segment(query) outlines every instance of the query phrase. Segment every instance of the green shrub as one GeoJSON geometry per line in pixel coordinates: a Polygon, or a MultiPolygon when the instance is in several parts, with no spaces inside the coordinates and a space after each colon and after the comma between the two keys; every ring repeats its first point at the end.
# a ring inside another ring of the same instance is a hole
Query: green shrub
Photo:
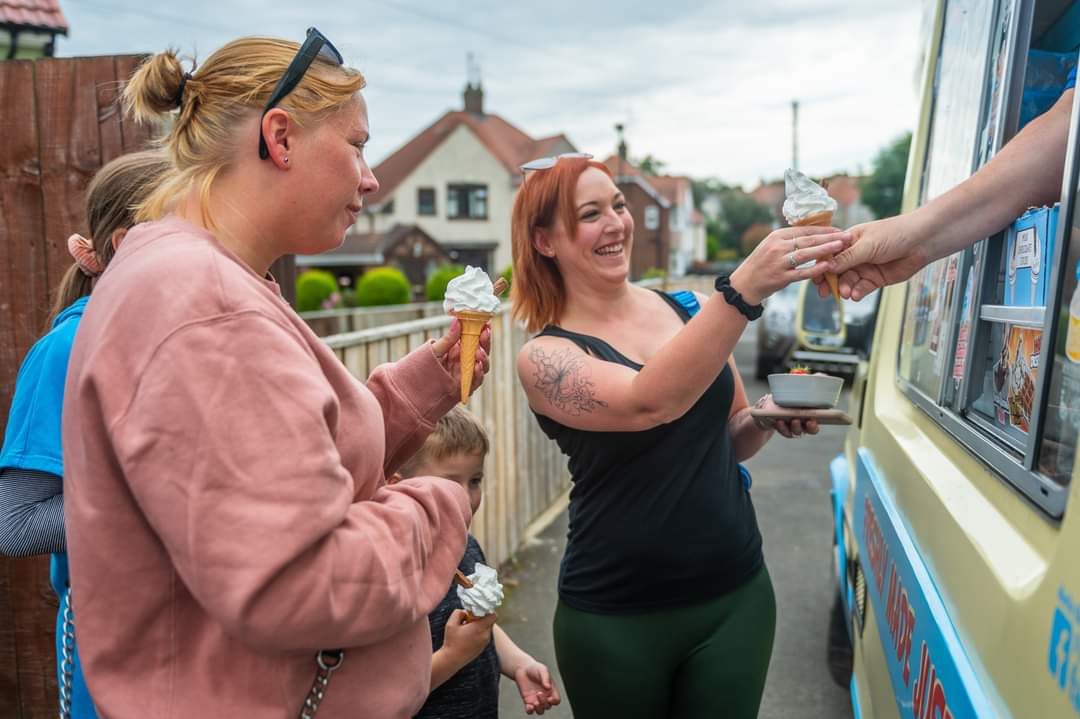
{"type": "Polygon", "coordinates": [[[667,272],[661,268],[655,267],[650,267],[643,273],[643,279],[662,279],[667,276],[667,272]]]}
{"type": "Polygon", "coordinates": [[[358,280],[356,288],[356,296],[358,304],[363,307],[400,304],[408,303],[411,298],[411,286],[404,274],[398,269],[391,267],[380,267],[368,271],[358,280]]]}
{"type": "Polygon", "coordinates": [[[509,296],[509,290],[513,280],[512,275],[513,274],[512,265],[508,265],[503,271],[500,276],[506,280],[507,284],[507,290],[503,293],[502,297],[505,297],[509,296]]]}
{"type": "Polygon", "coordinates": [[[297,311],[302,312],[318,310],[323,308],[323,303],[339,291],[337,281],[333,274],[322,270],[307,270],[299,274],[296,281],[296,301],[297,311]]]}
{"type": "Polygon", "coordinates": [[[429,302],[443,301],[447,285],[451,279],[463,274],[465,270],[461,265],[446,265],[437,269],[428,279],[426,286],[426,297],[429,302]]]}

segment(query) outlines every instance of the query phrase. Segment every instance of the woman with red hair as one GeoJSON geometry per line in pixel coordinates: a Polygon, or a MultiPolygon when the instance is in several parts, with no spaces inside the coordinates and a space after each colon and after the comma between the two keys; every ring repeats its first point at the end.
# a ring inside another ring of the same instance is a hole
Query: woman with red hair
{"type": "MultiPolygon", "coordinates": [[[[513,309],[536,336],[524,345],[517,359],[518,375],[543,431],[568,455],[572,479],[568,546],[562,562],[554,630],[558,664],[575,718],[756,717],[763,689],[775,630],[775,602],[750,496],[740,474],[739,463],[756,453],[771,437],[773,427],[754,422],[732,355],[740,336],[767,296],[792,282],[821,275],[828,263],[806,264],[836,254],[851,244],[849,235],[833,228],[787,228],[771,233],[731,275],[720,278],[713,296],[656,293],[629,283],[634,221],[607,167],[584,156],[566,156],[529,163],[513,211],[513,309]]],[[[794,421],[774,427],[787,438],[817,433],[816,423],[794,421]]],[[[757,406],[773,406],[768,395],[757,406]]]]}

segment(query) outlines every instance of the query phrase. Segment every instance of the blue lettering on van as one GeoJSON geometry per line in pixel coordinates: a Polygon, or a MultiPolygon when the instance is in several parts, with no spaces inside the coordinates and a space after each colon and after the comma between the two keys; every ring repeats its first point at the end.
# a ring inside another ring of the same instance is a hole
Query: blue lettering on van
{"type": "Polygon", "coordinates": [[[859,548],[859,557],[867,582],[867,597],[876,619],[878,639],[881,643],[894,692],[894,696],[900,719],[971,719],[1000,715],[997,707],[989,699],[949,616],[942,598],[903,516],[894,502],[868,450],[861,447],[857,453],[853,523],[859,548]]]}
{"type": "Polygon", "coordinates": [[[1053,614],[1050,628],[1047,658],[1048,671],[1058,687],[1065,692],[1074,710],[1080,714],[1080,637],[1076,636],[1080,622],[1080,607],[1064,587],[1059,587],[1057,595],[1058,601],[1053,614]]]}

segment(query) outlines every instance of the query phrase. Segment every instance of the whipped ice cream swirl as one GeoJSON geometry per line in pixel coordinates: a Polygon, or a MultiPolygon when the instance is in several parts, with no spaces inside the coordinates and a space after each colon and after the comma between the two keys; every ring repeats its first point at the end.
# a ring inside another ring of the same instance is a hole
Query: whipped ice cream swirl
{"type": "Polygon", "coordinates": [[[457,587],[458,596],[464,609],[474,617],[482,617],[495,612],[502,602],[504,597],[503,585],[498,581],[497,573],[495,569],[481,563],[477,563],[474,568],[474,573],[467,577],[473,584],[472,588],[457,587]]]}
{"type": "Polygon", "coordinates": [[[444,297],[444,311],[448,313],[459,311],[474,311],[494,313],[498,310],[499,300],[494,294],[493,283],[486,273],[478,267],[468,266],[463,274],[454,278],[448,283],[444,297]]]}
{"type": "Polygon", "coordinates": [[[786,199],[781,209],[787,221],[792,224],[812,214],[822,212],[835,212],[838,207],[836,200],[829,196],[825,189],[804,174],[794,169],[787,169],[784,174],[786,199]]]}

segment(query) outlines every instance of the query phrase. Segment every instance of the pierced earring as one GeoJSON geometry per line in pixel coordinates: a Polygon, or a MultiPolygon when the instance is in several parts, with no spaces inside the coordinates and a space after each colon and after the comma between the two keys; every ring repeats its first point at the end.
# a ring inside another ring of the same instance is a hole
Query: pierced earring
{"type": "Polygon", "coordinates": [[[290,163],[289,162],[289,158],[286,156],[284,157],[283,158],[283,162],[286,164],[290,163]]]}

